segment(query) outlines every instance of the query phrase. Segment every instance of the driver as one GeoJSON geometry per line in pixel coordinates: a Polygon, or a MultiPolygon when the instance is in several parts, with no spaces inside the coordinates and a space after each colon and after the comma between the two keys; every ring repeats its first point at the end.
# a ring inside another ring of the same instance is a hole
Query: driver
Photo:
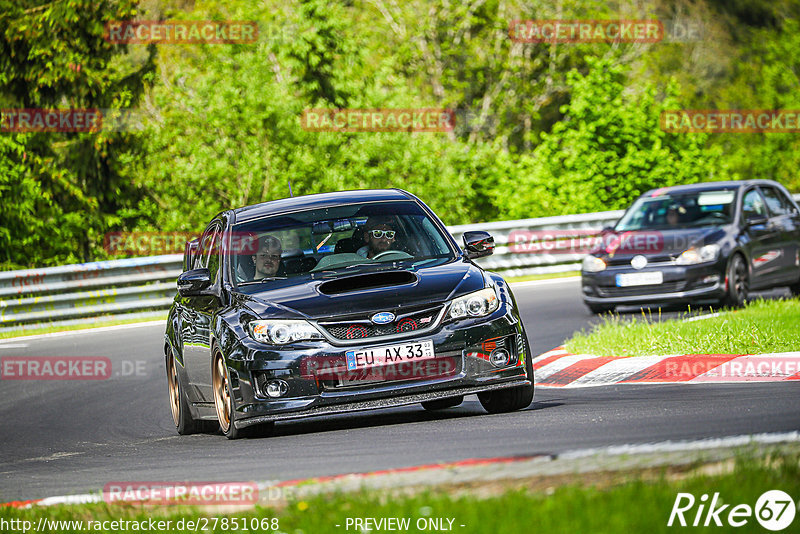
{"type": "Polygon", "coordinates": [[[254,280],[276,276],[279,269],[282,251],[282,245],[279,239],[271,235],[264,235],[258,239],[258,252],[252,257],[255,265],[255,271],[254,280]]]}
{"type": "Polygon", "coordinates": [[[677,226],[680,224],[681,218],[686,212],[686,208],[678,204],[671,204],[668,209],[666,217],[666,221],[669,226],[677,226]]]}
{"type": "Polygon", "coordinates": [[[390,250],[395,243],[396,233],[392,220],[386,217],[370,217],[365,225],[364,240],[366,244],[357,250],[355,253],[362,257],[371,259],[375,256],[383,252],[390,250]]]}

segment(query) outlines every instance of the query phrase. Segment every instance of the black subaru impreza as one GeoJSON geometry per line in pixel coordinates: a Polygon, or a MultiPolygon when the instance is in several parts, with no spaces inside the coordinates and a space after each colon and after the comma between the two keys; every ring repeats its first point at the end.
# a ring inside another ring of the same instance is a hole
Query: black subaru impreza
{"type": "Polygon", "coordinates": [[[533,401],[533,372],[528,341],[513,294],[501,276],[484,271],[471,260],[493,253],[494,239],[486,232],[466,232],[463,251],[436,215],[418,198],[400,189],[339,192],[284,199],[226,211],[213,218],[199,239],[187,244],[183,272],[178,279],[178,292],[169,314],[164,345],[171,410],[177,430],[182,434],[219,428],[228,438],[268,433],[275,421],[420,403],[428,410],[460,405],[465,395],[476,394],[485,409],[493,413],[523,409],[533,401]]]}
{"type": "Polygon", "coordinates": [[[751,290],[788,285],[794,294],[800,294],[800,210],[785,188],[776,182],[767,180],[740,181],[705,183],[656,189],[644,194],[636,200],[614,227],[604,232],[599,247],[584,259],[582,269],[583,300],[593,313],[608,311],[619,305],[630,305],[705,302],[734,307],[742,306],[751,290]]]}

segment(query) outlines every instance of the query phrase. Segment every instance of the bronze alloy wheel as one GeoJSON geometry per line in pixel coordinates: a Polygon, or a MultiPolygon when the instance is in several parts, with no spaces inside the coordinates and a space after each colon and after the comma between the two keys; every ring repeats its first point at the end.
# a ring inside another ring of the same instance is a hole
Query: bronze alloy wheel
{"type": "Polygon", "coordinates": [[[168,387],[171,412],[173,417],[174,425],[179,426],[180,408],[180,395],[178,383],[177,371],[174,359],[171,355],[168,359],[167,366],[168,387]]]}
{"type": "Polygon", "coordinates": [[[228,384],[228,375],[225,366],[223,357],[218,355],[215,361],[213,377],[214,402],[220,426],[223,433],[227,433],[231,424],[230,413],[231,415],[231,403],[230,390],[228,384]]]}

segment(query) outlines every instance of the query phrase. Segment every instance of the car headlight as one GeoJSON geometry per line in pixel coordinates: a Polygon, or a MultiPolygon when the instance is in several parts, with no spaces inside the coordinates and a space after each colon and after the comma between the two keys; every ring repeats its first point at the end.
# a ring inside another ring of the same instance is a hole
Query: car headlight
{"type": "Polygon", "coordinates": [[[715,244],[710,244],[699,248],[691,248],[685,251],[675,260],[675,264],[680,265],[690,265],[704,263],[714,261],[719,257],[720,249],[719,245],[715,244]]]}
{"type": "Polygon", "coordinates": [[[498,309],[499,305],[499,299],[494,288],[489,287],[452,300],[447,313],[448,319],[454,319],[466,317],[479,317],[488,315],[498,309]]]}
{"type": "Polygon", "coordinates": [[[250,332],[253,338],[258,341],[269,344],[276,344],[280,345],[300,341],[319,339],[324,339],[316,328],[306,321],[302,320],[257,320],[249,323],[250,332]]]}
{"type": "Polygon", "coordinates": [[[582,264],[582,270],[586,272],[599,272],[605,270],[607,265],[604,260],[598,257],[592,255],[588,255],[583,259],[582,264]]]}

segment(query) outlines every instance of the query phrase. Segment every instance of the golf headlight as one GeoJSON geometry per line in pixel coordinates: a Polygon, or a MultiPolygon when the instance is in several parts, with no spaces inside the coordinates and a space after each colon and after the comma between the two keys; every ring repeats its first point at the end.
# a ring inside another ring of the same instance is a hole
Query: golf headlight
{"type": "Polygon", "coordinates": [[[258,341],[263,343],[280,345],[300,341],[318,339],[324,339],[316,328],[306,321],[302,320],[258,320],[249,323],[250,332],[253,338],[258,341]]]}
{"type": "Polygon", "coordinates": [[[598,272],[602,271],[606,269],[606,264],[604,260],[598,257],[592,255],[588,255],[583,259],[582,266],[582,270],[586,272],[598,272]]]}
{"type": "Polygon", "coordinates": [[[499,305],[499,300],[494,288],[490,287],[458,298],[451,301],[448,313],[448,318],[453,319],[468,317],[479,317],[488,315],[498,309],[499,305]]]}
{"type": "Polygon", "coordinates": [[[718,258],[720,250],[719,244],[710,244],[699,248],[691,248],[685,251],[675,260],[675,264],[680,265],[690,265],[704,263],[714,261],[718,258]]]}

